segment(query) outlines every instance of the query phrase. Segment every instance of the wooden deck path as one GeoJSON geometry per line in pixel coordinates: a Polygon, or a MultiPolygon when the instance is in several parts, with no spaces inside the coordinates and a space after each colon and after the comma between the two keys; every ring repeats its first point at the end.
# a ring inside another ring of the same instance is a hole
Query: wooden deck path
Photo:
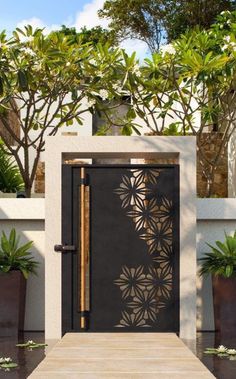
{"type": "Polygon", "coordinates": [[[147,379],[211,379],[215,378],[200,361],[184,344],[175,334],[164,333],[88,333],[84,334],[72,333],[68,333],[56,344],[44,359],[29,377],[31,379],[111,379],[147,379]]]}

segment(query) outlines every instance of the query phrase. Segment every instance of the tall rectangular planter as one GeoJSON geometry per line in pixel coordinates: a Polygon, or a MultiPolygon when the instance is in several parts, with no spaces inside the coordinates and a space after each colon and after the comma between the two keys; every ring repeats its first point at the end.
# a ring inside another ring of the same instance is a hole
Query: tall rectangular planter
{"type": "Polygon", "coordinates": [[[12,271],[8,273],[0,273],[0,336],[17,336],[20,332],[24,330],[25,302],[26,292],[26,280],[20,271],[12,271]]]}
{"type": "Polygon", "coordinates": [[[236,278],[234,277],[226,278],[219,275],[219,276],[212,276],[213,290],[214,316],[215,326],[215,330],[220,333],[221,337],[236,337],[236,278]]]}

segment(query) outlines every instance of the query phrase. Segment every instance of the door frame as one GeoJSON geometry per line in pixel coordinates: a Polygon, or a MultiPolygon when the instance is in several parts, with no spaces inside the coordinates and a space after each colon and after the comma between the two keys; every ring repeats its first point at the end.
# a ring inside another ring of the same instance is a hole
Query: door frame
{"type": "Polygon", "coordinates": [[[45,155],[46,169],[45,230],[45,247],[46,251],[45,264],[45,333],[47,339],[60,339],[62,334],[61,315],[62,300],[61,295],[61,255],[54,252],[54,245],[61,242],[61,195],[62,189],[61,166],[65,159],[106,158],[129,158],[133,159],[140,158],[152,159],[163,158],[178,158],[180,169],[180,337],[188,339],[196,339],[196,333],[196,137],[165,137],[153,136],[137,137],[133,136],[129,137],[100,137],[96,136],[90,137],[53,136],[46,138],[46,151],[45,155]]]}
{"type": "MultiPolygon", "coordinates": [[[[106,168],[110,169],[114,168],[125,168],[129,169],[136,168],[157,168],[155,169],[169,168],[173,169],[175,173],[174,178],[174,188],[178,188],[174,196],[176,208],[176,217],[178,221],[176,227],[177,228],[176,232],[178,236],[178,245],[175,244],[175,248],[177,253],[177,264],[178,280],[179,278],[179,261],[180,257],[179,248],[179,241],[180,237],[179,228],[179,164],[160,164],[113,164],[109,165],[105,164],[91,164],[87,165],[79,164],[63,164],[62,167],[62,245],[74,245],[76,249],[75,253],[73,251],[62,254],[62,307],[61,311],[62,323],[62,332],[63,336],[67,332],[74,332],[73,324],[74,306],[74,302],[78,295],[73,294],[75,283],[78,279],[75,265],[75,261],[78,253],[79,242],[74,240],[75,229],[78,229],[78,225],[74,225],[73,214],[77,214],[78,210],[74,210],[73,204],[78,204],[77,193],[73,193],[73,170],[83,167],[86,169],[93,168],[106,168]],[[74,279],[71,281],[71,274],[74,267],[74,279]],[[69,292],[71,295],[67,296],[69,292]]],[[[174,306],[178,309],[178,321],[175,322],[179,324],[179,290],[180,284],[178,283],[174,291],[178,303],[174,306]]],[[[117,329],[117,332],[121,331],[117,329]]]]}

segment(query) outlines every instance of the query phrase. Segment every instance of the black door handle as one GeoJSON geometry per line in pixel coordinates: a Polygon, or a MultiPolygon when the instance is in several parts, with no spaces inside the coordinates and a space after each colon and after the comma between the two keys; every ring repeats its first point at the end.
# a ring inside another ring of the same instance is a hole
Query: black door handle
{"type": "Polygon", "coordinates": [[[59,252],[63,253],[76,251],[76,247],[73,245],[56,245],[54,246],[54,250],[55,252],[59,252]]]}

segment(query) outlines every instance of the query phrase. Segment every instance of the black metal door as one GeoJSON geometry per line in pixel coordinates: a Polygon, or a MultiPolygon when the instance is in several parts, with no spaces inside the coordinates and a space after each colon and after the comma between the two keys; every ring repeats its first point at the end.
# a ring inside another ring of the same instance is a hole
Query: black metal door
{"type": "Polygon", "coordinates": [[[86,330],[96,332],[104,331],[125,332],[133,331],[138,332],[178,332],[179,327],[179,165],[105,166],[85,166],[85,182],[81,180],[81,166],[63,166],[62,235],[63,243],[77,246],[76,252],[62,253],[62,320],[63,332],[72,331],[81,331],[81,305],[81,258],[80,254],[81,212],[81,183],[89,188],[87,206],[89,228],[86,260],[89,265],[89,275],[86,276],[87,285],[86,298],[86,330]]]}

